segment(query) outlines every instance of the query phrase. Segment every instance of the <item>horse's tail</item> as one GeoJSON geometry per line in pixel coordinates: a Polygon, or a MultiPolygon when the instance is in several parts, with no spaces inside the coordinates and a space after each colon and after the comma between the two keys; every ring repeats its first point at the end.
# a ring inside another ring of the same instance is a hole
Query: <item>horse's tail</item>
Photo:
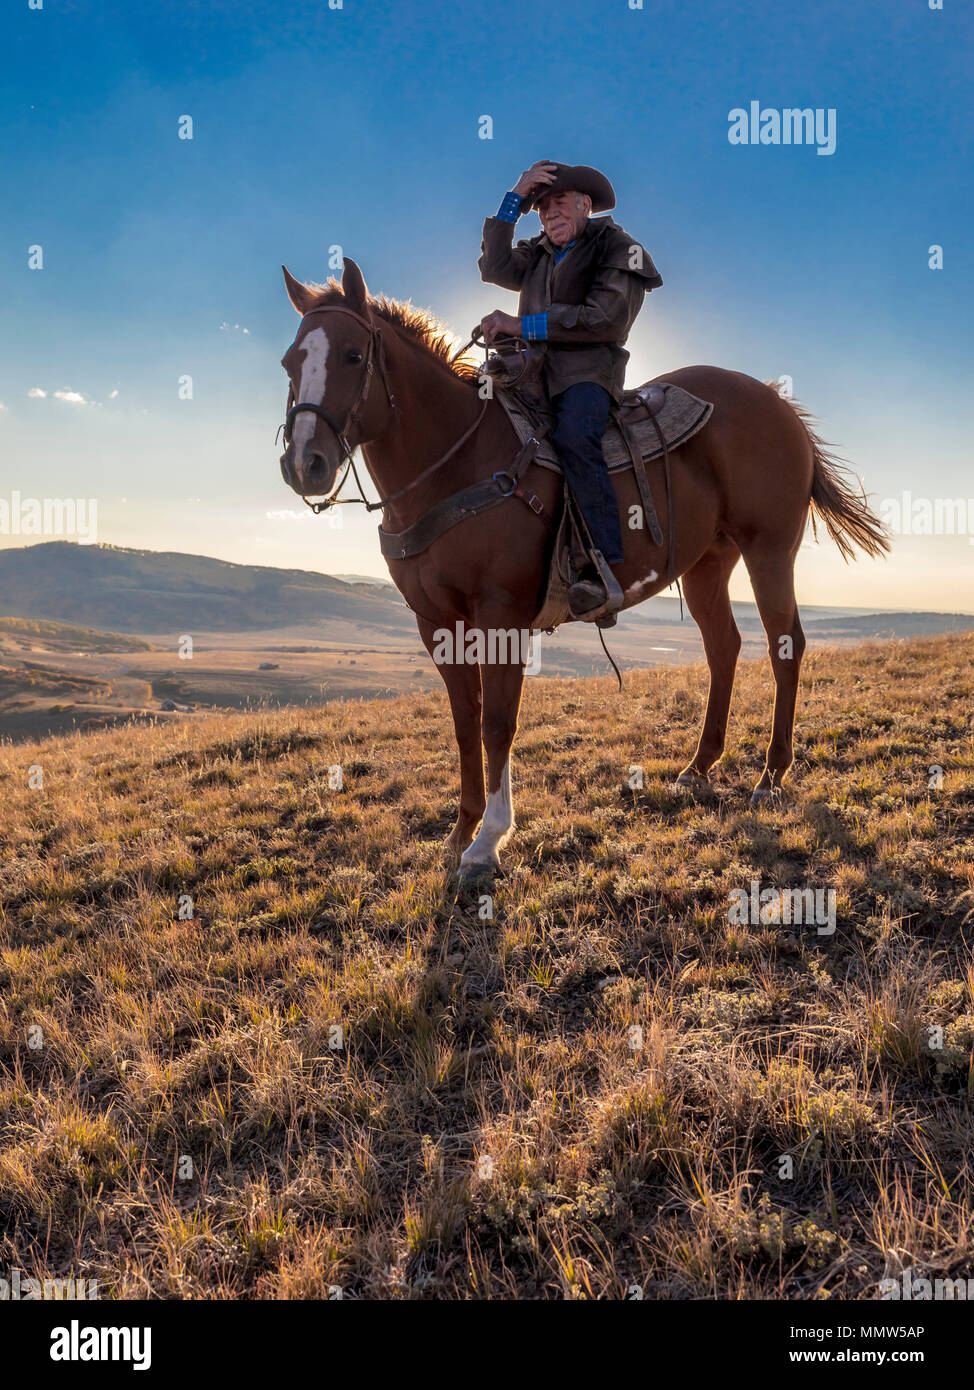
{"type": "Polygon", "coordinates": [[[880,520],[869,507],[861,482],[851,469],[829,449],[813,428],[811,413],[792,399],[791,404],[803,425],[813,452],[813,480],[810,500],[813,532],[817,538],[816,517],[822,520],[846,561],[854,559],[857,547],[870,556],[878,557],[890,550],[890,540],[880,520]]]}

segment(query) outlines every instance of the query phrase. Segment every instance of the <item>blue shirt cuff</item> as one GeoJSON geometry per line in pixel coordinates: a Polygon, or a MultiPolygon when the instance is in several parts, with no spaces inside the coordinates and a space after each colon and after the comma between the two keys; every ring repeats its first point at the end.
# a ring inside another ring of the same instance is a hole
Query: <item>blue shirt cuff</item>
{"type": "Polygon", "coordinates": [[[526,341],[547,340],[547,312],[537,313],[538,314],[525,315],[521,316],[521,337],[526,341]]]}
{"type": "Polygon", "coordinates": [[[505,195],[497,215],[497,220],[513,223],[517,221],[520,214],[521,196],[512,191],[505,195]]]}

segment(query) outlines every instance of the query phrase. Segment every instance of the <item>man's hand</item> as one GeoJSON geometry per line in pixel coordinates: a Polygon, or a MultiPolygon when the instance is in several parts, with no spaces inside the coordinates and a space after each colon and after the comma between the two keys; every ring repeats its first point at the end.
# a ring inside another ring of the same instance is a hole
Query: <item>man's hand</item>
{"type": "Polygon", "coordinates": [[[555,178],[557,166],[550,161],[542,160],[536,162],[531,168],[523,172],[512,190],[523,198],[531,197],[541,189],[552,183],[555,178]]]}
{"type": "Polygon", "coordinates": [[[521,319],[501,311],[495,311],[481,319],[480,328],[487,343],[492,343],[498,336],[521,337],[521,319]]]}

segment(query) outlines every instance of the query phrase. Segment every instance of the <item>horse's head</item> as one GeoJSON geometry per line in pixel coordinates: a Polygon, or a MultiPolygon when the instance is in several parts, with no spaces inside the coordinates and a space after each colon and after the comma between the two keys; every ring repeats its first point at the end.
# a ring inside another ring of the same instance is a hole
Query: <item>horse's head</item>
{"type": "Polygon", "coordinates": [[[338,471],[358,445],[377,437],[387,422],[392,406],[382,360],[382,342],[378,323],[370,311],[366,286],[360,268],[347,258],[340,287],[332,282],[326,292],[300,283],[282,266],[288,295],[301,320],[297,335],[281,361],[291,383],[284,432],[286,447],[280,461],[284,480],[301,496],[327,497],[332,491],[338,471]],[[376,375],[380,378],[380,389],[373,389],[376,375]]]}

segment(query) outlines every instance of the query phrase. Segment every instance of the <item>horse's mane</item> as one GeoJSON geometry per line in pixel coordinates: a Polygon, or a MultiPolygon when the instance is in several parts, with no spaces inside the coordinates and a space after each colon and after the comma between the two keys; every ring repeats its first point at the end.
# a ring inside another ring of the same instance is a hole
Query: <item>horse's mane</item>
{"type": "MultiPolygon", "coordinates": [[[[436,360],[464,381],[479,382],[480,369],[477,364],[465,357],[454,361],[455,348],[451,331],[428,310],[414,305],[410,302],[397,301],[384,295],[374,296],[369,295],[368,308],[380,318],[398,328],[419,344],[436,360]]],[[[311,308],[345,304],[345,298],[339,283],[331,277],[325,286],[307,285],[314,295],[311,308]]]]}

